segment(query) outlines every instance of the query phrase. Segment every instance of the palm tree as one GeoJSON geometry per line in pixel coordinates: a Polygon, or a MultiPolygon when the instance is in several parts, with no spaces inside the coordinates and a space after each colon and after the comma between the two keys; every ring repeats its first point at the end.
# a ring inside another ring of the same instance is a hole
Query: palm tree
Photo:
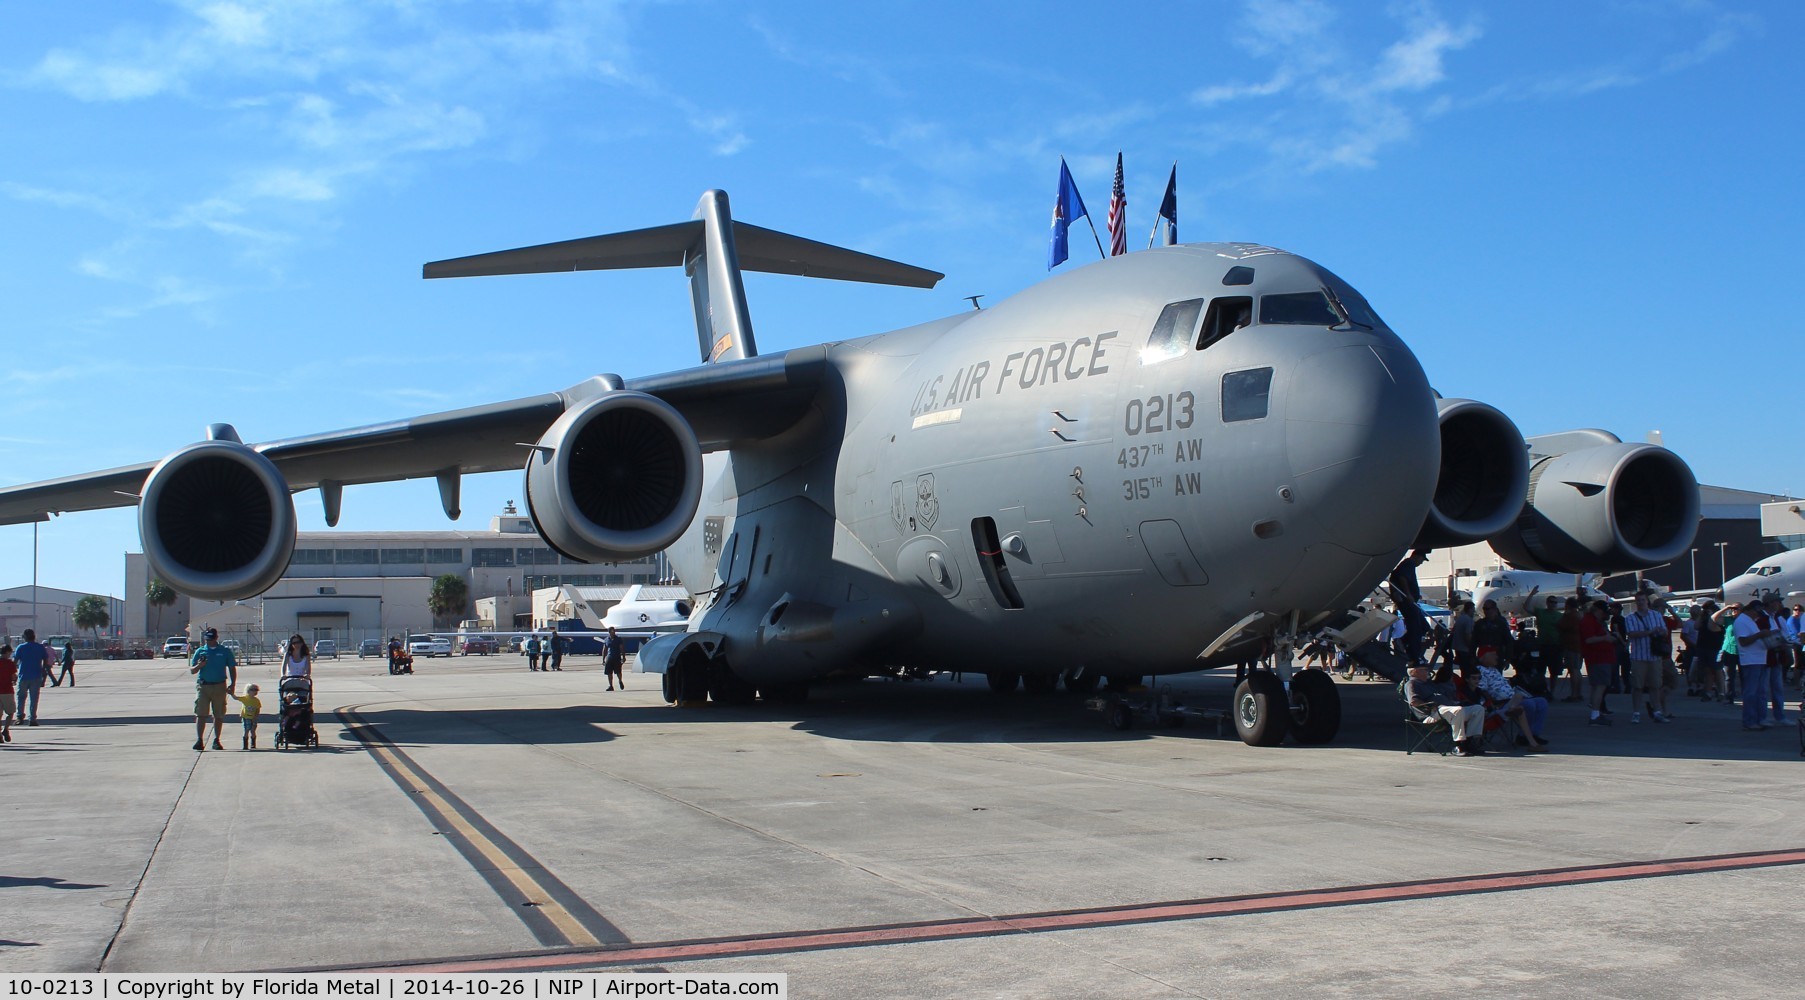
{"type": "Polygon", "coordinates": [[[428,608],[435,617],[435,624],[441,626],[448,621],[454,621],[465,610],[468,600],[468,584],[459,574],[445,572],[434,579],[429,593],[428,608]]]}
{"type": "Polygon", "coordinates": [[[174,605],[179,595],[171,587],[159,579],[151,578],[145,587],[145,597],[148,603],[155,611],[155,623],[152,629],[152,639],[161,635],[160,621],[162,608],[174,605]]]}
{"type": "Polygon", "coordinates": [[[110,615],[106,598],[90,594],[79,598],[74,608],[72,619],[76,628],[90,630],[95,641],[95,647],[99,649],[98,629],[110,626],[110,615]]]}

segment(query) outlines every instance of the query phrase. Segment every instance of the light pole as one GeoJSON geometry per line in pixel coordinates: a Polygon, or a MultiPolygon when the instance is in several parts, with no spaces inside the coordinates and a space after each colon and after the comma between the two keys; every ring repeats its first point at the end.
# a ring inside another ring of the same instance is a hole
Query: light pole
{"type": "Polygon", "coordinates": [[[1726,556],[1727,542],[1714,543],[1719,550],[1720,560],[1720,587],[1727,583],[1727,573],[1726,556]]]}
{"type": "Polygon", "coordinates": [[[37,616],[38,576],[38,530],[39,522],[33,521],[33,549],[31,615],[32,628],[35,636],[38,625],[37,616]]]}
{"type": "Polygon", "coordinates": [[[1689,558],[1691,570],[1691,589],[1697,591],[1696,564],[1696,548],[1689,549],[1689,558]]]}

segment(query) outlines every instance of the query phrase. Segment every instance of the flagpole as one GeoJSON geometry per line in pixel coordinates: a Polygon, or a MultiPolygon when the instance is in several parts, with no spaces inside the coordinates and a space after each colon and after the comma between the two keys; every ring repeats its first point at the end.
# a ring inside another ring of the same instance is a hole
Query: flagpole
{"type": "Polygon", "coordinates": [[[1101,258],[1107,259],[1107,255],[1103,250],[1101,243],[1090,214],[1087,209],[1085,218],[1093,232],[1093,237],[1101,258]]]}
{"type": "MultiPolygon", "coordinates": [[[[1148,249],[1153,248],[1155,239],[1159,233],[1161,224],[1165,219],[1164,215],[1160,214],[1164,207],[1164,200],[1162,195],[1162,203],[1156,211],[1156,219],[1155,224],[1150,233],[1148,245],[1148,249]]],[[[1173,165],[1169,186],[1175,182],[1176,160],[1173,165]]]]}

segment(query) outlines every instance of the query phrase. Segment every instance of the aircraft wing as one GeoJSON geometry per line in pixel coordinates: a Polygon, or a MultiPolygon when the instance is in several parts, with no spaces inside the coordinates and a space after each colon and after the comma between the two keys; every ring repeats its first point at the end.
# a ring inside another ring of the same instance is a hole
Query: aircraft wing
{"type": "MultiPolygon", "coordinates": [[[[825,366],[825,348],[816,347],[732,361],[631,380],[611,375],[597,376],[566,390],[371,425],[250,445],[274,463],[293,492],[334,483],[338,486],[523,469],[531,447],[564,411],[607,391],[642,391],[670,403],[691,423],[705,452],[772,435],[791,425],[807,411],[825,366]]],[[[0,489],[0,525],[39,521],[65,512],[137,505],[143,483],[158,463],[154,461],[0,489]]]]}

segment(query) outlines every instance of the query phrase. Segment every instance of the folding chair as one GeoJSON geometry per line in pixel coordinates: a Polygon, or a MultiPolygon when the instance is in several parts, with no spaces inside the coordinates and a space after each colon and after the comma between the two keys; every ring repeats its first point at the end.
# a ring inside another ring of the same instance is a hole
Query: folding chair
{"type": "Polygon", "coordinates": [[[1488,698],[1484,703],[1486,713],[1481,745],[1489,752],[1498,753],[1515,753],[1520,751],[1515,742],[1521,732],[1515,720],[1504,714],[1504,710],[1507,705],[1502,705],[1488,698]]]}
{"type": "Polygon", "coordinates": [[[1454,751],[1454,741],[1452,731],[1447,722],[1438,715],[1430,717],[1419,711],[1408,702],[1405,692],[1405,682],[1400,682],[1397,689],[1404,706],[1404,746],[1407,756],[1419,750],[1429,750],[1445,757],[1454,751]]]}

